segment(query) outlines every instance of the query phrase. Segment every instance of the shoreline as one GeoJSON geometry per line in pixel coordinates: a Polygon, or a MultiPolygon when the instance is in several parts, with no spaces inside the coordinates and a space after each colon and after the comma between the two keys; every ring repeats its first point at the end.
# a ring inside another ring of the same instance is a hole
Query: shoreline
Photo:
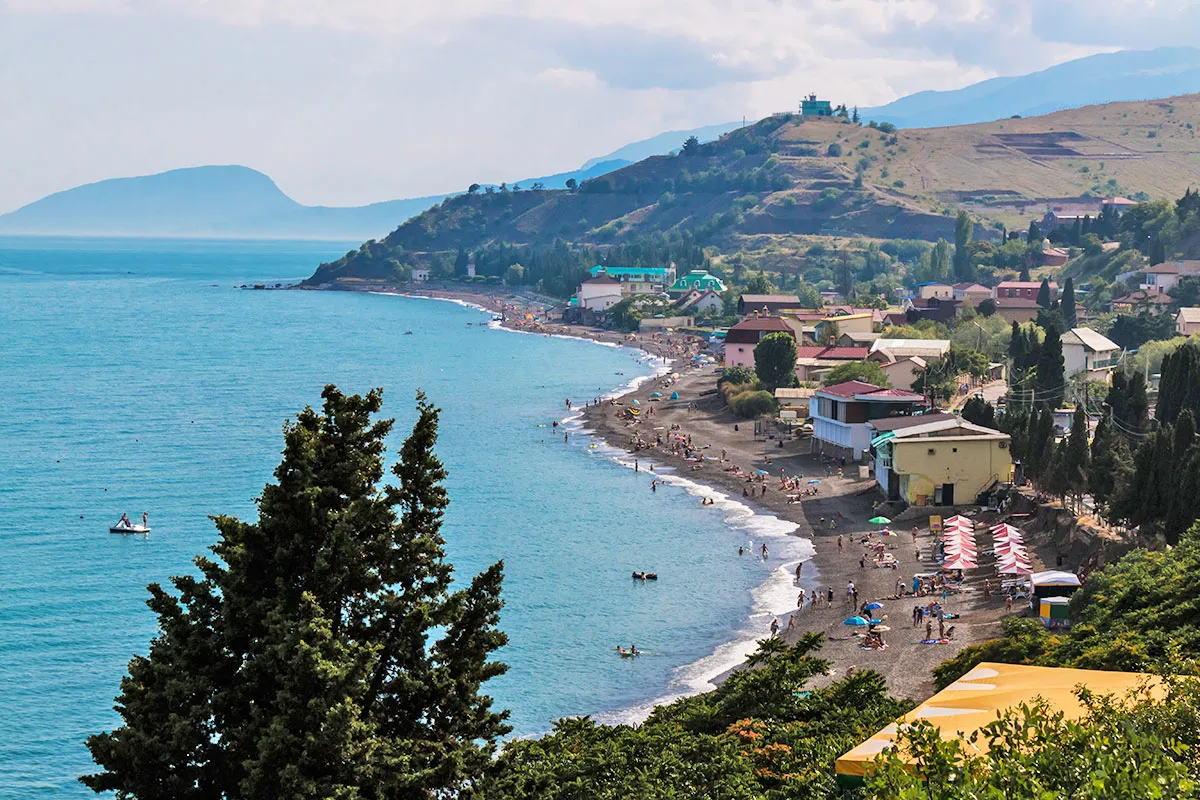
{"type": "MultiPolygon", "coordinates": [[[[876,569],[869,559],[860,567],[863,550],[856,540],[880,528],[868,523],[880,498],[874,482],[849,476],[857,465],[849,464],[846,478],[836,477],[836,467],[809,453],[810,440],[755,437],[753,420],[735,419],[718,394],[701,394],[716,387],[716,368],[691,367],[686,358],[704,343],[684,334],[627,334],[523,318],[530,301],[517,295],[436,289],[408,292],[376,286],[376,292],[456,302],[493,313],[519,312],[520,319],[508,318],[492,326],[527,333],[583,339],[610,346],[629,346],[667,364],[656,376],[616,387],[602,403],[574,409],[572,414],[594,439],[613,449],[611,458],[652,462],[669,470],[655,478],[675,477],[717,496],[746,508],[754,518],[773,518],[793,526],[787,537],[812,544],[798,581],[787,574],[785,587],[793,597],[790,607],[759,611],[757,597],[748,618],[740,621],[734,639],[717,647],[713,654],[677,668],[675,680],[686,684],[686,691],[667,691],[642,706],[627,709],[613,722],[629,722],[676,698],[711,690],[741,665],[756,640],[770,638],[770,618],[779,620],[779,635],[791,644],[810,631],[826,637],[819,656],[830,661],[830,674],[810,681],[812,688],[826,684],[854,670],[875,669],[884,676],[893,695],[922,700],[934,693],[932,669],[966,646],[998,637],[1004,604],[998,593],[981,598],[985,569],[969,574],[965,593],[948,601],[948,608],[959,616],[954,640],[937,645],[921,644],[923,631],[905,622],[914,602],[912,595],[896,600],[896,582],[939,570],[932,556],[933,535],[922,525],[915,543],[908,532],[913,523],[895,523],[900,535],[886,541],[899,563],[898,569],[876,569]],[[859,602],[882,601],[889,630],[887,650],[866,650],[841,622],[854,610],[845,594],[851,580],[859,590],[859,602]],[[656,426],[666,433],[690,435],[697,449],[704,448],[706,459],[698,463],[653,443],[656,426]],[[805,481],[818,480],[818,494],[793,504],[778,487],[780,470],[805,481]],[[689,678],[685,672],[724,654],[728,666],[689,678]],[[796,610],[793,599],[801,591],[821,591],[822,601],[796,610]],[[635,400],[649,413],[631,421],[616,417],[635,400]],[[650,399],[650,393],[678,391],[680,400],[650,399]],[[766,489],[751,496],[748,490],[765,485],[747,478],[762,470],[766,489]],[[667,388],[665,382],[673,373],[680,377],[667,388]],[[832,589],[833,603],[823,600],[832,589]]],[[[765,592],[781,568],[779,564],[752,593],[765,592]]],[[[1037,569],[1054,558],[1047,553],[1032,553],[1037,569]]]]}

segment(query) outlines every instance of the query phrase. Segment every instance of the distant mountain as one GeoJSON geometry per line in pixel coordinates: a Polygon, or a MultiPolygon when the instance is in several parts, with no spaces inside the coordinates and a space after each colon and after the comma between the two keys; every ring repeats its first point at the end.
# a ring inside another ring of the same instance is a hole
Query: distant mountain
{"type": "MultiPolygon", "coordinates": [[[[382,236],[401,223],[458,193],[393,200],[355,207],[305,206],[286,196],[268,176],[245,166],[190,167],[147,176],[110,179],[59,192],[0,216],[0,234],[258,238],[365,239],[382,236]]],[[[712,132],[730,126],[710,126],[692,131],[677,131],[635,143],[598,159],[591,159],[577,170],[513,182],[527,189],[538,183],[547,189],[564,189],[571,178],[580,183],[630,165],[638,153],[659,154],[675,149],[691,134],[706,142],[720,135],[712,132]]]]}
{"type": "Polygon", "coordinates": [[[904,128],[949,126],[992,121],[1013,116],[1035,116],[1060,110],[1119,101],[1130,101],[1177,96],[1200,91],[1200,50],[1188,47],[1166,47],[1144,51],[1129,50],[1080,58],[1023,76],[994,78],[953,91],[925,91],[906,96],[883,106],[858,110],[862,119],[891,122],[904,128]]]}

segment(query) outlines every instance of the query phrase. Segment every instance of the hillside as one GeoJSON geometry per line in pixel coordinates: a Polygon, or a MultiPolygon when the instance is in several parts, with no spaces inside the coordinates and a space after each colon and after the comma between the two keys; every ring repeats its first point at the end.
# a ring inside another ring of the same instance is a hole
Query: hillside
{"type": "Polygon", "coordinates": [[[1200,96],[1191,95],[1164,100],[1086,107],[1039,117],[943,128],[885,131],[833,119],[803,120],[794,115],[775,116],[732,132],[690,154],[652,157],[583,184],[578,191],[530,191],[484,193],[453,198],[403,224],[363,256],[353,255],[322,268],[313,279],[318,282],[341,275],[377,276],[379,259],[414,263],[425,255],[493,245],[540,246],[558,240],[581,245],[610,245],[646,236],[688,233],[697,244],[716,246],[722,253],[745,252],[788,258],[807,248],[810,237],[848,236],[927,239],[953,238],[953,213],[965,206],[978,218],[977,239],[996,235],[995,227],[1024,228],[1052,203],[1118,194],[1173,198],[1200,181],[1200,152],[1190,120],[1200,120],[1200,96]]]}
{"type": "Polygon", "coordinates": [[[959,125],[1009,118],[1014,115],[1033,116],[1085,105],[1173,96],[1200,91],[1200,50],[1188,47],[1165,47],[1143,51],[1129,50],[1080,58],[1023,76],[994,78],[953,91],[923,91],[899,99],[884,106],[859,110],[863,118],[891,122],[901,127],[925,127],[959,125]]]}

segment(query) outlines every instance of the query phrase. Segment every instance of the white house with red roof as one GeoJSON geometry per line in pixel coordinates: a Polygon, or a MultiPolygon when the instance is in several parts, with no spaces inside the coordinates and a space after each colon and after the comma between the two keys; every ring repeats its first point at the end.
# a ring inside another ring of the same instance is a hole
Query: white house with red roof
{"type": "Polygon", "coordinates": [[[909,415],[925,405],[925,398],[921,394],[899,389],[887,389],[862,381],[850,381],[819,389],[811,400],[809,417],[813,424],[813,449],[826,454],[851,458],[857,462],[869,448],[871,439],[869,423],[873,420],[909,415]]]}
{"type": "Polygon", "coordinates": [[[577,303],[580,308],[603,312],[620,302],[623,298],[621,282],[602,272],[583,281],[576,294],[577,303]]]}

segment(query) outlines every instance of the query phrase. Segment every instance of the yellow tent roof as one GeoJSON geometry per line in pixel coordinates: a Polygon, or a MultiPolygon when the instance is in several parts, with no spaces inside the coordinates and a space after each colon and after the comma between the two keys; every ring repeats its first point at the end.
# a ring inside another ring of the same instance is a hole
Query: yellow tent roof
{"type": "MultiPolygon", "coordinates": [[[[1075,687],[1082,685],[1099,694],[1123,694],[1145,680],[1158,680],[1149,674],[1017,665],[983,662],[952,684],[842,756],[836,761],[836,773],[840,776],[864,777],[869,763],[885,749],[894,745],[899,726],[923,719],[939,729],[943,737],[966,736],[996,719],[1001,711],[1041,697],[1055,710],[1063,712],[1068,718],[1081,717],[1083,709],[1074,693],[1075,687]]],[[[975,743],[976,752],[982,753],[987,747],[986,740],[975,743]]]]}

